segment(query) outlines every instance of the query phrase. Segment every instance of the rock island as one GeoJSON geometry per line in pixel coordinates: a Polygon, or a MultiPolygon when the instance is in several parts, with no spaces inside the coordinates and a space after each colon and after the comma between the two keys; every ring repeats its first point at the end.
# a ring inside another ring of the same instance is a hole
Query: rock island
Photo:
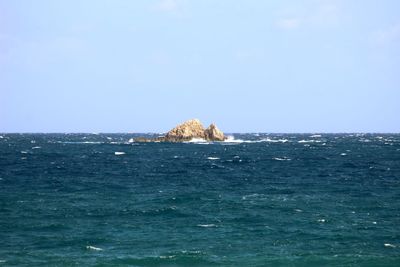
{"type": "Polygon", "coordinates": [[[191,119],[177,126],[168,132],[163,136],[155,138],[138,138],[134,140],[137,142],[181,142],[190,141],[194,139],[203,139],[207,141],[224,141],[226,138],[223,132],[219,130],[213,122],[208,128],[205,129],[199,119],[191,119]]]}

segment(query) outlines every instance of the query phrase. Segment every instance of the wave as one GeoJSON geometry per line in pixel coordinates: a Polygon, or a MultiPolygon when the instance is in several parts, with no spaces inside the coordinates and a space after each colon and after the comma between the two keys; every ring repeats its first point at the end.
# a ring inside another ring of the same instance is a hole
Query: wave
{"type": "Polygon", "coordinates": [[[192,138],[191,140],[183,142],[186,143],[190,143],[203,144],[207,144],[211,143],[206,140],[202,138],[192,138]]]}
{"type": "Polygon", "coordinates": [[[282,158],[276,157],[272,159],[275,159],[273,160],[282,161],[289,161],[292,159],[284,157],[282,158]]]}
{"type": "Polygon", "coordinates": [[[208,160],[218,160],[221,158],[217,157],[207,157],[208,160]]]}
{"type": "Polygon", "coordinates": [[[226,139],[222,142],[227,143],[241,143],[245,141],[240,139],[235,139],[235,137],[233,136],[227,136],[227,139],[226,139]]]}
{"type": "Polygon", "coordinates": [[[258,140],[250,140],[236,139],[232,136],[228,136],[228,138],[224,141],[222,142],[227,143],[260,143],[264,142],[273,143],[285,143],[290,141],[287,139],[274,139],[266,138],[258,140]]]}
{"type": "Polygon", "coordinates": [[[289,141],[288,139],[273,139],[268,138],[260,140],[261,142],[265,142],[278,143],[278,142],[285,143],[289,141]]]}
{"type": "Polygon", "coordinates": [[[101,251],[104,250],[98,247],[88,245],[87,247],[86,245],[86,249],[91,250],[97,251],[101,251]]]}
{"type": "Polygon", "coordinates": [[[115,155],[123,155],[127,153],[124,152],[114,152],[115,155]]]}
{"type": "Polygon", "coordinates": [[[312,139],[310,140],[303,140],[305,139],[298,141],[298,143],[319,143],[323,141],[320,140],[316,140],[312,139]]]}
{"type": "Polygon", "coordinates": [[[218,227],[214,224],[199,224],[196,226],[201,227],[207,228],[214,227],[218,227]]]}

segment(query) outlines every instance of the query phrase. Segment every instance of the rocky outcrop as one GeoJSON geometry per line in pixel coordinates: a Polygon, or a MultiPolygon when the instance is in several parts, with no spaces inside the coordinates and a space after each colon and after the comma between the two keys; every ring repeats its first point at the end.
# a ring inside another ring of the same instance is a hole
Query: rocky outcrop
{"type": "Polygon", "coordinates": [[[218,141],[223,141],[226,139],[222,131],[221,132],[213,122],[204,132],[206,141],[207,140],[218,141]]]}
{"type": "Polygon", "coordinates": [[[180,142],[189,141],[193,139],[203,139],[209,141],[224,141],[226,138],[223,133],[223,132],[219,130],[215,124],[211,124],[206,130],[198,119],[193,119],[185,122],[177,126],[168,132],[165,136],[156,138],[155,139],[139,138],[135,139],[136,142],[180,142]]]}
{"type": "Polygon", "coordinates": [[[206,139],[205,132],[205,130],[201,122],[197,119],[193,119],[185,122],[177,126],[168,132],[165,137],[166,141],[170,141],[174,142],[179,141],[188,141],[194,138],[199,138],[206,139]]]}

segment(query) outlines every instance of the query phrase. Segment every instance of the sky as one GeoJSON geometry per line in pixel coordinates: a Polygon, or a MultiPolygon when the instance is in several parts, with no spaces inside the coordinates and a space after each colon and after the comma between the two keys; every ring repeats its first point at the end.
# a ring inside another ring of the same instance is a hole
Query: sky
{"type": "Polygon", "coordinates": [[[164,132],[187,119],[198,118],[206,125],[215,122],[224,132],[268,132],[272,133],[321,132],[400,132],[400,1],[394,0],[235,0],[146,0],[141,1],[121,0],[0,0],[0,132],[164,132]]]}

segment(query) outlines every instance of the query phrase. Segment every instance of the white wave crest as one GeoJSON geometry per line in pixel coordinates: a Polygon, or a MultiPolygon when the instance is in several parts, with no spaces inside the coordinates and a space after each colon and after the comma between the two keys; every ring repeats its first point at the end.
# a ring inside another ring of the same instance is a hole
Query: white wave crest
{"type": "Polygon", "coordinates": [[[200,224],[196,225],[199,227],[203,227],[207,228],[212,227],[216,227],[216,225],[214,224],[200,224]]]}
{"type": "Polygon", "coordinates": [[[274,139],[266,138],[259,140],[248,140],[236,139],[232,136],[228,136],[228,138],[223,142],[228,143],[260,143],[264,142],[273,143],[285,143],[289,141],[288,139],[274,139]]]}
{"type": "Polygon", "coordinates": [[[221,158],[217,157],[207,157],[207,159],[212,160],[218,160],[221,158]]]}
{"type": "Polygon", "coordinates": [[[299,143],[319,143],[323,141],[319,140],[316,140],[313,139],[309,140],[301,140],[297,142],[299,143]]]}
{"type": "Polygon", "coordinates": [[[192,138],[191,140],[184,142],[187,143],[209,143],[209,142],[202,138],[192,138]]]}
{"type": "Polygon", "coordinates": [[[103,142],[95,141],[63,141],[65,142],[61,141],[57,141],[56,143],[67,144],[103,144],[103,142]]]}
{"type": "Polygon", "coordinates": [[[284,143],[288,142],[288,139],[273,139],[268,138],[260,140],[260,142],[264,142],[277,143],[279,142],[284,143]]]}
{"type": "Polygon", "coordinates": [[[103,249],[93,246],[89,246],[91,245],[87,246],[86,245],[86,249],[98,251],[102,251],[103,249]]]}
{"type": "Polygon", "coordinates": [[[276,157],[272,159],[275,159],[273,160],[282,161],[289,161],[292,159],[284,157],[282,158],[276,157]]]}
{"type": "Polygon", "coordinates": [[[123,152],[116,152],[113,154],[118,155],[123,155],[127,153],[123,152]]]}
{"type": "Polygon", "coordinates": [[[161,259],[172,259],[176,257],[175,255],[168,255],[166,256],[162,255],[158,257],[161,259]]]}

